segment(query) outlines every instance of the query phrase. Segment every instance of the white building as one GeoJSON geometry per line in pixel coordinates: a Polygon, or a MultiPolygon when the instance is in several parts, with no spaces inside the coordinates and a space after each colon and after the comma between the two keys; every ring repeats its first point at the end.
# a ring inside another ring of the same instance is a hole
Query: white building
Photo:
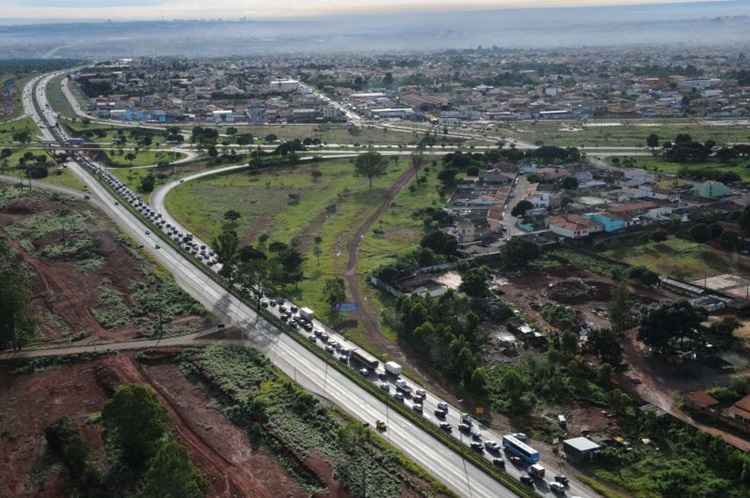
{"type": "Polygon", "coordinates": [[[276,79],[271,81],[269,85],[271,90],[282,93],[289,93],[295,91],[299,88],[299,81],[292,79],[276,79]]]}

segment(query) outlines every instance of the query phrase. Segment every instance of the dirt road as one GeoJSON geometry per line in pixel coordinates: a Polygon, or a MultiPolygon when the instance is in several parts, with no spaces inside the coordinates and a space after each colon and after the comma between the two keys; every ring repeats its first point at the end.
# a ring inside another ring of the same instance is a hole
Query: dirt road
{"type": "Polygon", "coordinates": [[[356,305],[357,310],[354,316],[363,325],[368,337],[372,344],[379,346],[379,349],[388,351],[395,356],[402,357],[400,350],[382,335],[376,313],[362,297],[357,269],[360,243],[373,225],[384,214],[403,187],[409,183],[416,173],[415,168],[408,168],[386,192],[383,202],[378,209],[363,221],[348,244],[348,259],[347,268],[344,278],[352,303],[356,305]]]}

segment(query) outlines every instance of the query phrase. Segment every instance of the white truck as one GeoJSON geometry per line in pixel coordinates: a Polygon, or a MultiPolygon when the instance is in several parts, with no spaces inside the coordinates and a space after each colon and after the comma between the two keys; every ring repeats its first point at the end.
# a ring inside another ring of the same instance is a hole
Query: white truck
{"type": "Polygon", "coordinates": [[[401,374],[402,370],[402,369],[401,365],[397,363],[392,361],[389,361],[385,363],[385,371],[395,376],[399,376],[401,374]]]}
{"type": "Polygon", "coordinates": [[[545,475],[545,469],[542,465],[538,464],[532,464],[528,469],[528,471],[529,475],[536,479],[543,479],[545,475]]]}
{"type": "Polygon", "coordinates": [[[310,308],[304,307],[299,309],[299,316],[305,320],[307,321],[311,321],[314,317],[314,312],[310,308]]]}

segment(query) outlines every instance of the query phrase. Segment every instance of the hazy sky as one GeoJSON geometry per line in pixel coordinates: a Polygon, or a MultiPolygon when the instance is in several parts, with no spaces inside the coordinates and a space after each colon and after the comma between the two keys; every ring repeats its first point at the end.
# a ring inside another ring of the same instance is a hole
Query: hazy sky
{"type": "Polygon", "coordinates": [[[670,3],[670,0],[459,0],[223,0],[0,0],[0,18],[55,19],[143,19],[178,18],[182,19],[260,17],[289,17],[341,13],[423,9],[443,10],[452,9],[534,7],[597,5],[631,5],[661,3],[670,3]]]}

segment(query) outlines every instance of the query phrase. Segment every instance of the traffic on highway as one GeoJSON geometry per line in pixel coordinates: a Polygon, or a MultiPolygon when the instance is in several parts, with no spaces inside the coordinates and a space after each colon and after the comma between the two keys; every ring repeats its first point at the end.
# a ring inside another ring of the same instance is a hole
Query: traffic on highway
{"type": "MultiPolygon", "coordinates": [[[[383,363],[315,319],[315,311],[300,307],[281,297],[260,295],[261,306],[327,353],[333,361],[347,365],[391,397],[394,403],[401,403],[478,453],[543,496],[596,496],[591,491],[549,466],[548,474],[539,462],[539,453],[527,444],[528,440],[524,434],[497,434],[402,374],[400,365],[392,362],[383,363]]],[[[436,450],[454,454],[407,420],[373,398],[358,393],[354,407],[345,401],[361,388],[341,375],[337,381],[342,387],[333,393],[329,384],[332,375],[326,365],[322,386],[310,379],[322,376],[316,358],[307,358],[311,370],[302,384],[312,383],[348,411],[376,425],[390,439],[426,466],[437,476],[442,476],[440,466],[455,477],[446,480],[448,485],[467,496],[512,496],[499,483],[487,484],[488,475],[471,465],[471,478],[462,458],[432,455],[426,460],[426,454],[436,450]],[[416,446],[405,431],[422,434],[416,439],[433,442],[416,446]],[[470,484],[473,479],[486,483],[483,487],[470,484]],[[371,405],[366,409],[359,406],[363,398],[371,405]],[[459,476],[465,474],[467,484],[463,484],[459,476]]],[[[97,187],[96,194],[109,203],[109,209],[128,223],[131,229],[140,230],[139,238],[151,244],[150,251],[167,251],[170,258],[183,258],[178,262],[173,262],[173,267],[184,271],[196,262],[205,266],[202,271],[219,272],[222,266],[212,249],[157,208],[150,206],[105,168],[81,154],[75,154],[76,160],[110,192],[97,187]],[[163,242],[167,240],[194,259],[185,258],[163,242]],[[144,224],[131,214],[125,204],[149,225],[144,224]]],[[[54,73],[33,81],[24,92],[24,104],[29,98],[33,115],[44,135],[48,134],[52,141],[67,142],[70,138],[58,124],[56,113],[49,107],[44,90],[49,80],[58,74],[54,73]]],[[[215,288],[217,284],[204,276],[201,281],[189,285],[193,293],[214,293],[213,302],[230,299],[237,323],[248,323],[254,318],[258,330],[258,316],[241,303],[233,301],[215,288]]],[[[293,367],[295,374],[302,365],[295,362],[305,350],[292,342],[282,342],[269,355],[286,371],[293,367]],[[281,353],[283,347],[290,353],[281,353]]],[[[190,279],[200,279],[200,272],[189,268],[190,279]]],[[[94,186],[91,177],[82,176],[88,185],[94,186]]],[[[74,172],[85,175],[84,171],[74,167],[74,172]]],[[[210,298],[202,294],[202,303],[210,298]]],[[[255,289],[239,289],[255,293],[255,289]]],[[[274,327],[266,322],[265,327],[274,327]]]]}

